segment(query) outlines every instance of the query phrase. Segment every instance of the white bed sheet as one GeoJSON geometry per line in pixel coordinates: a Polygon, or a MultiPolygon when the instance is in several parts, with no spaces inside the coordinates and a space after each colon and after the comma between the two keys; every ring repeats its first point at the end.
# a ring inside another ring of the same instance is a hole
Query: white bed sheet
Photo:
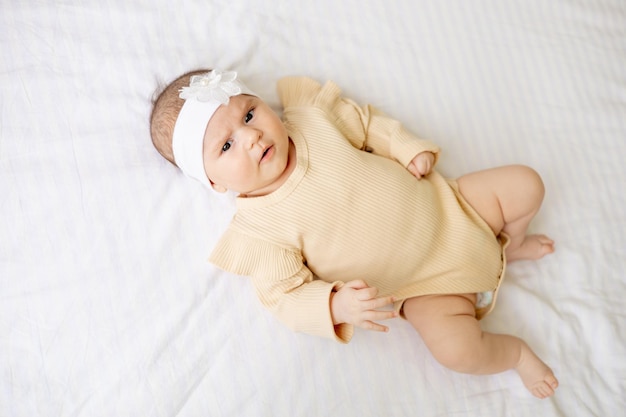
{"type": "Polygon", "coordinates": [[[626,197],[626,4],[621,0],[574,1],[446,0],[264,2],[245,1],[0,1],[0,416],[512,416],[623,416],[626,388],[626,197]],[[206,192],[161,159],[151,146],[148,129],[150,98],[157,85],[193,68],[211,66],[238,70],[251,87],[278,109],[274,83],[283,75],[304,75],[337,81],[347,96],[387,111],[417,133],[442,145],[441,171],[449,177],[506,163],[527,163],[542,173],[547,189],[545,202],[531,229],[554,236],[558,252],[542,260],[510,265],[496,311],[484,321],[484,328],[522,336],[555,371],[562,384],[554,398],[541,401],[531,397],[513,372],[481,377],[456,374],[437,365],[406,321],[393,321],[387,335],[359,331],[347,346],[288,331],[260,306],[247,279],[217,271],[204,260],[233,212],[232,200],[206,192]]]}

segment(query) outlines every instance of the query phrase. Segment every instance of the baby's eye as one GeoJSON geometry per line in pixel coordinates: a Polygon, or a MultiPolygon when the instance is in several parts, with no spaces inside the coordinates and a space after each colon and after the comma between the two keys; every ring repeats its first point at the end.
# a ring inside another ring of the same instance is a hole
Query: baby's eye
{"type": "Polygon", "coordinates": [[[225,152],[230,149],[230,148],[232,144],[232,140],[230,140],[225,143],[224,144],[222,148],[222,152],[225,152]]]}
{"type": "Polygon", "coordinates": [[[245,123],[249,123],[252,118],[253,118],[254,114],[254,109],[252,109],[248,111],[244,119],[245,123]]]}

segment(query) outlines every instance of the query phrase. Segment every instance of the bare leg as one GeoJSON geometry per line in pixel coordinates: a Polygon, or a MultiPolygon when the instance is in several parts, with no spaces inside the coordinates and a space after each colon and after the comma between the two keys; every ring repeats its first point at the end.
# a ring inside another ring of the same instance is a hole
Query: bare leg
{"type": "Polygon", "coordinates": [[[472,293],[462,295],[440,295],[416,297],[406,300],[404,304],[404,314],[408,320],[420,334],[433,356],[443,365],[457,372],[473,374],[493,374],[513,369],[517,371],[528,390],[539,399],[553,395],[559,383],[550,368],[538,358],[525,342],[515,336],[488,333],[482,331],[476,318],[474,305],[476,296],[472,293]]]}
{"type": "Polygon", "coordinates": [[[489,225],[497,236],[503,231],[512,239],[506,251],[507,259],[511,261],[523,259],[537,259],[554,251],[554,242],[545,235],[526,235],[529,223],[539,210],[544,194],[544,188],[542,180],[535,171],[527,167],[519,165],[513,165],[481,171],[463,176],[458,179],[459,190],[468,202],[489,225]]]}

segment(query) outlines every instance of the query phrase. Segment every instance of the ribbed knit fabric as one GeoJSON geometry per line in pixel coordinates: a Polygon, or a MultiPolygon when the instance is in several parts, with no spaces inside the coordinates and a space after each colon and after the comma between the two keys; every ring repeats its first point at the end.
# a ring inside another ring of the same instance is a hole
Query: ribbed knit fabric
{"type": "Polygon", "coordinates": [[[437,155],[439,150],[435,145],[412,135],[398,123],[370,106],[362,107],[340,96],[340,89],[330,81],[323,86],[309,78],[285,78],[277,84],[284,109],[283,117],[297,153],[297,165],[290,177],[278,190],[266,196],[253,198],[238,198],[236,216],[211,255],[210,261],[222,269],[252,277],[260,301],[294,330],[336,339],[343,342],[349,341],[354,331],[350,325],[333,326],[329,304],[330,292],[349,280],[361,279],[371,286],[378,287],[380,295],[392,294],[399,300],[426,294],[482,292],[496,289],[503,269],[502,248],[499,241],[488,226],[459,194],[454,181],[444,179],[437,171],[418,181],[405,167],[419,152],[430,151],[437,155]]]}

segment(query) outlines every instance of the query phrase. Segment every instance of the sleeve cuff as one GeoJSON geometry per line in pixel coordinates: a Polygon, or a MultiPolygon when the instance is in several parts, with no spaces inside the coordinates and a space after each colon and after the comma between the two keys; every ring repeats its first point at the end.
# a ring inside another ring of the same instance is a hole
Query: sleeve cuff
{"type": "Polygon", "coordinates": [[[405,167],[419,154],[426,151],[433,153],[435,157],[435,161],[434,164],[436,164],[439,158],[439,154],[440,150],[438,146],[427,140],[418,138],[400,126],[398,130],[392,134],[396,140],[392,140],[392,147],[391,152],[394,158],[405,167]]]}
{"type": "Polygon", "coordinates": [[[297,290],[297,300],[295,294],[286,294],[282,296],[291,299],[280,303],[275,312],[282,321],[295,331],[332,339],[342,343],[348,343],[352,338],[354,331],[353,326],[348,324],[333,325],[330,307],[330,293],[344,285],[339,281],[331,283],[320,280],[313,280],[297,290]],[[298,308],[293,308],[296,302],[298,308]]]}

